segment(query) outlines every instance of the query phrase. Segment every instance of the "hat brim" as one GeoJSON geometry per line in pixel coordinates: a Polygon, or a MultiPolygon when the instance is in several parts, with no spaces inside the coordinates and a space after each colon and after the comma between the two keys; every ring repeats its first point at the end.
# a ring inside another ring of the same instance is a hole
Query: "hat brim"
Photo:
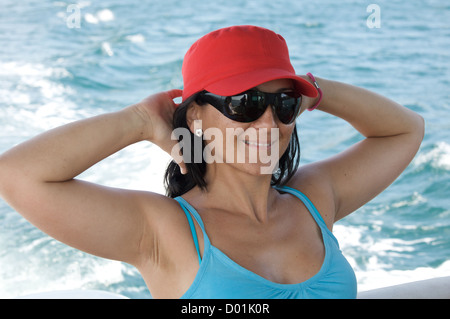
{"type": "Polygon", "coordinates": [[[208,85],[203,88],[207,91],[218,95],[227,96],[238,94],[262,84],[273,80],[284,79],[290,79],[294,81],[295,88],[298,93],[315,98],[318,94],[316,88],[308,81],[286,70],[280,69],[261,69],[259,70],[251,71],[228,77],[227,78],[208,85]]]}

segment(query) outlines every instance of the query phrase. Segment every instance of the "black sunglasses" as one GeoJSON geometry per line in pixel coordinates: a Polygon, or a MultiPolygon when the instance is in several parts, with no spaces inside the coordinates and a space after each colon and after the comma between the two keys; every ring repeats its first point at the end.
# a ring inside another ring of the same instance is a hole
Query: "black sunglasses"
{"type": "Polygon", "coordinates": [[[221,96],[205,91],[201,92],[199,96],[201,102],[205,102],[210,104],[231,120],[248,123],[257,120],[265,111],[270,104],[274,112],[283,124],[290,124],[294,122],[299,112],[302,99],[301,95],[295,92],[273,93],[267,93],[254,90],[250,90],[240,94],[229,96],[221,96]]]}

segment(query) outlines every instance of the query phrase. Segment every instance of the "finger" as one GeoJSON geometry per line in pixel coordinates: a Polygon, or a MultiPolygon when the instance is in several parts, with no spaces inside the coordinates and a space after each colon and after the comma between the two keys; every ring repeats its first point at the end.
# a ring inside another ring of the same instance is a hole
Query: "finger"
{"type": "Polygon", "coordinates": [[[177,89],[174,89],[167,91],[167,93],[171,99],[178,98],[176,97],[181,97],[183,92],[183,90],[177,89]]]}
{"type": "Polygon", "coordinates": [[[176,109],[181,103],[181,102],[182,101],[178,101],[182,94],[183,91],[179,89],[174,89],[166,92],[171,100],[172,100],[173,104],[173,105],[176,109]],[[180,102],[180,103],[176,103],[179,102],[180,102]],[[175,99],[179,99],[177,100],[175,99]]]}

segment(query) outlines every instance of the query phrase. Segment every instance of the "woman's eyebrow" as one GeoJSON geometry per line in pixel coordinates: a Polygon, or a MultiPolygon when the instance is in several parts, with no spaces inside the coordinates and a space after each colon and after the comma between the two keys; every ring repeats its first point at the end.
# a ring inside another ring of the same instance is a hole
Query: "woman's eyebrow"
{"type": "Polygon", "coordinates": [[[280,93],[288,91],[292,91],[295,89],[291,87],[287,88],[281,88],[276,91],[276,93],[280,93]]]}
{"type": "MultiPolygon", "coordinates": [[[[290,87],[286,88],[281,88],[275,91],[274,93],[280,93],[294,91],[294,88],[290,87]]],[[[253,88],[248,91],[261,91],[256,87],[253,88]]]]}

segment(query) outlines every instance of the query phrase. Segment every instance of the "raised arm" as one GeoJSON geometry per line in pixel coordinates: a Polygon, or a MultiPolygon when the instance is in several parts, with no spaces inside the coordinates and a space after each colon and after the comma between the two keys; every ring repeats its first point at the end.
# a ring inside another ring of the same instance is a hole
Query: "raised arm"
{"type": "Polygon", "coordinates": [[[144,247],[142,239],[147,232],[151,231],[153,226],[151,216],[168,205],[166,197],[155,194],[110,188],[75,179],[75,177],[96,163],[125,147],[138,141],[161,139],[164,134],[169,134],[170,129],[160,118],[162,113],[167,112],[169,117],[175,106],[172,99],[180,92],[170,91],[150,97],[142,102],[119,111],[101,115],[72,123],[46,132],[9,150],[0,156],[0,196],[32,223],[51,236],[69,245],[90,253],[107,258],[125,261],[133,264],[137,263],[144,248],[151,254],[152,247],[144,247]],[[149,197],[152,205],[148,207],[149,197]],[[150,121],[158,117],[159,121],[150,121]]]}
{"type": "Polygon", "coordinates": [[[347,121],[365,137],[365,139],[346,150],[326,160],[311,164],[306,167],[309,176],[315,176],[321,185],[322,189],[328,189],[328,193],[332,198],[334,206],[334,216],[328,216],[330,223],[338,220],[349,214],[369,201],[381,192],[393,182],[409,164],[418,150],[424,136],[424,122],[422,117],[414,112],[384,97],[370,91],[350,85],[323,79],[317,79],[323,93],[323,98],[318,109],[339,117],[347,121]]]}

